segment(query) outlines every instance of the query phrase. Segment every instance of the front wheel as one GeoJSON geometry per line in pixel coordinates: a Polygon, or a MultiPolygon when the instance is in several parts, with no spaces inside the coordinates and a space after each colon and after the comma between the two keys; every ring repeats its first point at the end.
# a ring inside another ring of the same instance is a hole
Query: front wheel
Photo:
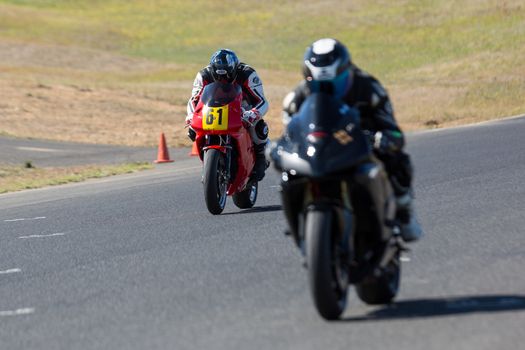
{"type": "Polygon", "coordinates": [[[205,151],[204,158],[204,172],[203,176],[204,194],[206,205],[210,213],[216,215],[220,214],[223,210],[225,206],[227,197],[227,172],[225,158],[219,150],[213,149],[209,149],[205,151]]]}
{"type": "Polygon", "coordinates": [[[307,265],[310,288],[316,308],[321,316],[328,320],[333,320],[338,318],[343,312],[346,305],[348,286],[348,280],[346,277],[344,265],[337,255],[338,250],[334,241],[332,242],[332,231],[336,223],[332,211],[328,210],[314,210],[307,213],[306,222],[306,239],[307,265]]]}
{"type": "Polygon", "coordinates": [[[245,209],[252,208],[256,202],[258,191],[258,181],[250,181],[244,190],[240,192],[233,194],[233,201],[236,206],[241,209],[245,209]]]}

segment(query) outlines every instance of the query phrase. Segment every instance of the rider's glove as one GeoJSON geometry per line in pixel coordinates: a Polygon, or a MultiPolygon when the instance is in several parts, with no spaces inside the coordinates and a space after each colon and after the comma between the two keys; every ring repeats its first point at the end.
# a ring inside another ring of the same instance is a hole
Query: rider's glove
{"type": "Polygon", "coordinates": [[[191,126],[192,119],[192,115],[187,115],[185,119],[186,126],[188,129],[187,136],[193,141],[195,141],[196,136],[196,132],[194,130],[191,126]]]}
{"type": "Polygon", "coordinates": [[[379,131],[372,135],[373,136],[372,140],[374,149],[379,150],[377,151],[385,153],[394,152],[398,150],[398,148],[394,141],[388,135],[380,131],[379,131]]]}
{"type": "Polygon", "coordinates": [[[188,129],[187,135],[193,143],[195,141],[196,137],[196,133],[192,127],[190,125],[188,129]]]}
{"type": "Polygon", "coordinates": [[[260,115],[258,110],[254,108],[250,110],[248,110],[243,112],[242,120],[247,124],[249,125],[253,125],[256,121],[260,119],[260,115]]]}

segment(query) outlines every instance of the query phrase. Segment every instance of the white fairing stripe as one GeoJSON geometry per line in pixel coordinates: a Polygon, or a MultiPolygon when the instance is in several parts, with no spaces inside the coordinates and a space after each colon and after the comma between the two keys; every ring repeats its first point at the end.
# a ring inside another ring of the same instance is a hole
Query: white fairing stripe
{"type": "Polygon", "coordinates": [[[267,113],[268,107],[268,103],[265,97],[262,83],[259,77],[255,71],[249,75],[248,80],[248,88],[252,91],[250,91],[253,95],[258,97],[260,100],[258,104],[252,107],[259,111],[259,115],[261,118],[267,113]]]}
{"type": "Polygon", "coordinates": [[[198,72],[194,81],[192,90],[192,94],[188,102],[187,107],[187,117],[193,118],[194,109],[195,99],[200,93],[203,87],[203,79],[200,73],[201,72],[198,72]]]}

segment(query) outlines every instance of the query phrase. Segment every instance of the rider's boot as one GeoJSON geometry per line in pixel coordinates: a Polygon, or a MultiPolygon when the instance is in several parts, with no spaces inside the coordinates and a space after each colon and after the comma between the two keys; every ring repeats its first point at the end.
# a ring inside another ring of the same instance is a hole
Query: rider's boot
{"type": "Polygon", "coordinates": [[[416,241],[423,236],[423,232],[419,222],[418,223],[417,217],[413,203],[413,196],[411,190],[408,190],[401,194],[396,195],[397,211],[397,216],[401,224],[401,236],[405,242],[411,242],[416,241]]]}
{"type": "Polygon", "coordinates": [[[266,169],[269,167],[269,163],[266,159],[265,154],[265,149],[266,143],[261,143],[263,144],[255,145],[254,143],[255,157],[254,174],[254,178],[256,181],[260,181],[264,178],[266,169]]]}

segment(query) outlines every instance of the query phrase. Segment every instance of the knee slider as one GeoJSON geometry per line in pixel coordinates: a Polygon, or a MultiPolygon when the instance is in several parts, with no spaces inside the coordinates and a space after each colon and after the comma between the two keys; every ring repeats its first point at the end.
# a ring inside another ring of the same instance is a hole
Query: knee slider
{"type": "Polygon", "coordinates": [[[250,128],[250,134],[254,143],[258,145],[260,144],[264,144],[267,142],[269,130],[268,131],[268,126],[264,120],[262,119],[261,119],[255,123],[255,125],[250,128]]]}

